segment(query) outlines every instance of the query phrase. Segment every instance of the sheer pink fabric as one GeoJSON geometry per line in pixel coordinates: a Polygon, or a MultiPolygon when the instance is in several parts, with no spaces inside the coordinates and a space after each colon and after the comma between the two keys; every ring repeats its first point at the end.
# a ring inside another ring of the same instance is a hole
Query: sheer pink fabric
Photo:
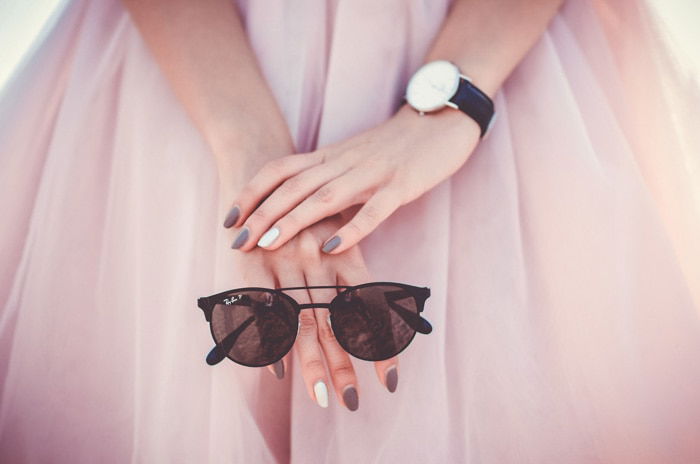
{"type": "MultiPolygon", "coordinates": [[[[425,314],[436,329],[428,336],[418,336],[401,356],[398,390],[392,394],[378,383],[372,363],[354,361],[360,380],[360,409],[349,413],[333,397],[325,410],[309,400],[296,363],[282,382],[265,370],[224,363],[213,368],[203,362],[212,341],[195,298],[243,283],[218,218],[217,177],[212,156],[180,106],[119,2],[75,0],[66,3],[0,98],[0,217],[0,461],[17,463],[232,462],[364,463],[425,462],[641,463],[700,462],[700,244],[700,174],[697,94],[676,82],[670,60],[657,41],[653,19],[640,1],[569,1],[497,96],[499,123],[460,171],[418,200],[401,208],[361,245],[373,277],[432,287],[425,314]]],[[[310,149],[353,135],[388,118],[396,108],[409,75],[419,66],[448,9],[447,1],[287,1],[276,3],[239,1],[250,39],[300,150],[310,149]]]]}

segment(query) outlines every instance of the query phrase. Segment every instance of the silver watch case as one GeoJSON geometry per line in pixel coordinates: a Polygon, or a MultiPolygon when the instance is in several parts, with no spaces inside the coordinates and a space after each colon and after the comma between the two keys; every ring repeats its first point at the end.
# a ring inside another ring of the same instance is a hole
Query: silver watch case
{"type": "Polygon", "coordinates": [[[439,110],[447,106],[455,109],[459,108],[449,100],[456,94],[461,77],[471,82],[470,78],[461,74],[457,66],[447,60],[436,60],[425,64],[415,72],[408,82],[405,98],[409,105],[421,114],[439,110]]]}

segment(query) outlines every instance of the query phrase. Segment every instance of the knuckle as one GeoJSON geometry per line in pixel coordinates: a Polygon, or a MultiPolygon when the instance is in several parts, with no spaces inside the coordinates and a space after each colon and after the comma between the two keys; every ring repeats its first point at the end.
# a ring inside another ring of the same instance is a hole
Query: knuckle
{"type": "Polygon", "coordinates": [[[259,207],[251,213],[250,218],[248,222],[248,225],[259,223],[265,223],[269,218],[269,214],[265,207],[259,207]]]}
{"type": "Polygon", "coordinates": [[[363,204],[367,203],[372,196],[376,193],[376,187],[369,186],[369,187],[358,190],[355,194],[352,201],[355,204],[363,204]]]}
{"type": "Polygon", "coordinates": [[[309,236],[305,235],[299,239],[297,243],[298,249],[301,255],[307,258],[316,256],[320,256],[319,255],[320,244],[316,240],[309,236]]]}
{"type": "Polygon", "coordinates": [[[255,191],[251,184],[249,183],[242,187],[238,195],[239,198],[248,198],[254,195],[255,191]]]}
{"type": "Polygon", "coordinates": [[[318,163],[321,164],[328,162],[330,158],[329,153],[324,150],[319,150],[315,153],[318,158],[318,163]]]}
{"type": "Polygon", "coordinates": [[[384,210],[386,211],[385,215],[389,216],[389,213],[392,213],[404,203],[403,198],[403,193],[397,190],[392,190],[384,195],[384,210]]]}
{"type": "Polygon", "coordinates": [[[328,185],[324,185],[317,190],[313,195],[313,199],[317,202],[322,203],[331,203],[335,199],[336,195],[336,190],[332,187],[328,185]]]}
{"type": "Polygon", "coordinates": [[[282,174],[284,171],[284,167],[283,158],[276,158],[268,161],[262,166],[261,170],[265,175],[274,176],[282,174]]]}
{"type": "Polygon", "coordinates": [[[385,177],[391,173],[390,167],[390,163],[382,156],[373,156],[366,158],[363,162],[363,168],[368,170],[365,172],[371,172],[381,177],[385,177]]]}
{"type": "Polygon", "coordinates": [[[280,189],[280,193],[286,196],[289,195],[294,194],[300,191],[303,179],[298,175],[289,178],[282,183],[279,188],[280,189]]]}
{"type": "Polygon", "coordinates": [[[284,166],[289,166],[293,165],[300,159],[298,155],[299,154],[287,154],[276,158],[277,161],[284,166]]]}
{"type": "Polygon", "coordinates": [[[395,177],[385,188],[385,194],[389,201],[397,205],[403,203],[403,199],[412,191],[411,185],[420,185],[416,182],[408,182],[404,177],[395,177]]]}
{"type": "Polygon", "coordinates": [[[339,365],[332,368],[331,370],[331,374],[333,378],[337,379],[345,377],[354,377],[355,373],[353,368],[351,364],[344,363],[339,365]]]}
{"type": "Polygon", "coordinates": [[[297,256],[293,248],[288,246],[281,246],[275,249],[275,253],[264,253],[272,258],[269,259],[274,259],[276,263],[281,268],[277,271],[279,276],[283,272],[287,272],[289,268],[288,266],[290,262],[294,263],[294,260],[297,256]]]}
{"type": "Polygon", "coordinates": [[[299,319],[300,323],[299,330],[299,336],[315,336],[317,333],[317,323],[315,317],[312,312],[308,311],[303,311],[299,313],[299,319]]]}
{"type": "Polygon", "coordinates": [[[364,224],[374,224],[380,220],[382,215],[382,212],[379,207],[375,204],[370,202],[365,204],[361,211],[358,215],[358,219],[364,224]]]}
{"type": "Polygon", "coordinates": [[[417,182],[410,182],[406,180],[392,180],[380,189],[378,193],[382,195],[383,204],[398,208],[403,203],[408,202],[407,198],[409,195],[409,191],[420,189],[419,185],[422,185],[417,182]]]}
{"type": "Polygon", "coordinates": [[[299,219],[297,215],[293,210],[284,216],[279,222],[280,227],[284,229],[285,231],[296,230],[300,223],[299,219]]]}
{"type": "Polygon", "coordinates": [[[363,261],[353,263],[349,266],[350,270],[354,275],[363,276],[362,281],[369,281],[369,273],[367,267],[363,261]]]}
{"type": "Polygon", "coordinates": [[[312,358],[305,361],[302,366],[303,370],[309,372],[319,371],[325,372],[325,367],[321,359],[316,358],[312,358]]]}
{"type": "Polygon", "coordinates": [[[325,343],[331,343],[336,342],[336,338],[332,328],[325,324],[320,324],[318,330],[319,340],[325,343]]]}
{"type": "Polygon", "coordinates": [[[363,235],[363,230],[361,226],[357,222],[356,218],[354,218],[346,224],[347,231],[354,237],[361,236],[363,235]]]}

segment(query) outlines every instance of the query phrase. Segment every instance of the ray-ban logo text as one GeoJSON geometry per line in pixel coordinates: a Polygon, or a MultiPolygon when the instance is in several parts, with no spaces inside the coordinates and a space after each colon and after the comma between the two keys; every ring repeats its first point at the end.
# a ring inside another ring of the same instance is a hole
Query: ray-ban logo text
{"type": "Polygon", "coordinates": [[[241,299],[242,297],[241,295],[237,295],[235,296],[230,298],[226,298],[223,300],[224,304],[228,305],[232,305],[235,302],[241,299]]]}

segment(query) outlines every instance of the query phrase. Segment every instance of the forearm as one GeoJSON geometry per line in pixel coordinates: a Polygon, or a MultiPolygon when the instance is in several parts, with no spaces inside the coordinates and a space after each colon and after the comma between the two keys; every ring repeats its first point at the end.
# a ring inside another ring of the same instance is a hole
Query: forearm
{"type": "Polygon", "coordinates": [[[174,91],[195,124],[211,147],[220,169],[250,176],[268,159],[286,154],[294,150],[287,126],[275,100],[265,81],[250,45],[233,2],[226,0],[193,1],[189,0],[123,0],[139,30],[174,91]]]}
{"type": "Polygon", "coordinates": [[[448,16],[425,61],[444,59],[452,61],[467,75],[473,80],[474,84],[492,97],[515,67],[539,38],[564,0],[454,0],[448,16]]]}

